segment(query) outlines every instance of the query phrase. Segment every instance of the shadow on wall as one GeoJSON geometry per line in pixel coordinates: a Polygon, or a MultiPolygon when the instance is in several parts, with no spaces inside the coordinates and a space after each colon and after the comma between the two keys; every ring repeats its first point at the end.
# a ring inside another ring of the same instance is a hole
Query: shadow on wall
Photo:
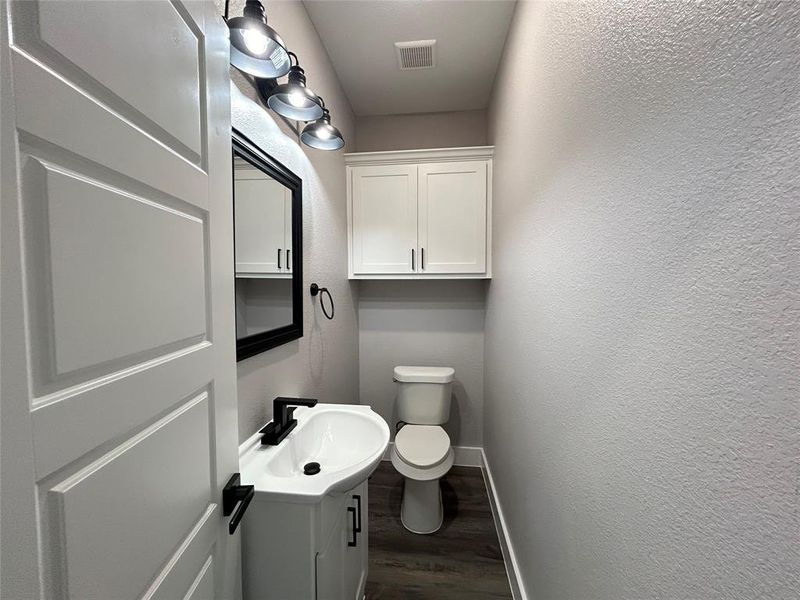
{"type": "Polygon", "coordinates": [[[450,366],[456,370],[450,419],[445,428],[454,445],[478,446],[482,444],[483,390],[483,341],[485,281],[441,280],[415,281],[362,281],[360,286],[359,323],[360,402],[371,406],[389,422],[392,432],[397,421],[396,406],[396,387],[393,381],[393,369],[397,365],[450,366]]]}
{"type": "MultiPolygon", "coordinates": [[[[310,324],[304,320],[304,336],[307,347],[304,355],[308,358],[307,373],[311,381],[318,385],[322,380],[324,373],[323,366],[326,349],[321,323],[324,319],[318,315],[319,310],[313,302],[313,316],[310,324]]],[[[300,340],[294,340],[238,363],[238,374],[240,379],[246,378],[262,369],[280,365],[286,361],[301,354],[300,340]]],[[[296,396],[304,394],[302,381],[286,378],[281,388],[283,395],[296,396]]],[[[265,413],[265,418],[270,420],[271,414],[265,413]]],[[[304,306],[304,310],[308,312],[308,307],[304,306]]],[[[304,305],[309,303],[304,299],[304,305]]]]}
{"type": "Polygon", "coordinates": [[[303,337],[238,363],[239,428],[240,439],[244,439],[271,418],[270,400],[278,396],[303,396],[319,398],[322,402],[343,403],[357,403],[357,337],[356,312],[354,300],[356,289],[346,276],[346,262],[342,257],[346,252],[344,163],[341,153],[315,153],[308,156],[298,144],[294,135],[261,106],[231,83],[232,124],[266,152],[298,175],[303,181],[303,337]],[[336,320],[327,322],[319,313],[318,302],[312,300],[307,291],[312,281],[317,281],[330,289],[336,301],[336,320]]]}
{"type": "MultiPolygon", "coordinates": [[[[306,234],[313,229],[314,213],[308,209],[308,198],[324,196],[324,187],[316,173],[313,166],[291,133],[283,129],[267,110],[240,90],[240,85],[246,85],[246,80],[239,74],[240,84],[231,83],[232,113],[232,124],[254,142],[266,153],[285,165],[302,179],[303,189],[303,246],[304,290],[306,289],[305,280],[309,279],[308,273],[309,259],[313,252],[313,238],[306,234]]],[[[300,341],[296,340],[239,363],[239,378],[244,377],[260,369],[281,363],[300,352],[300,341]]],[[[308,361],[308,376],[317,383],[321,380],[324,347],[319,339],[317,344],[309,343],[306,350],[308,361]]],[[[304,298],[304,335],[310,338],[318,324],[309,319],[308,303],[304,298]]]]}

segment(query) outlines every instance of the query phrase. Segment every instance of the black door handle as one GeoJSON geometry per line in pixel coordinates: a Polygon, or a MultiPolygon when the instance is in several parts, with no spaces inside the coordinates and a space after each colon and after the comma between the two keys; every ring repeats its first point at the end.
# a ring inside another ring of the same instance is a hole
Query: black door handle
{"type": "Polygon", "coordinates": [[[278,269],[281,269],[281,254],[282,250],[279,248],[277,251],[277,265],[278,269]]]}
{"type": "Polygon", "coordinates": [[[415,251],[412,247],[411,252],[411,263],[412,271],[416,270],[415,269],[415,251]]]}
{"type": "Polygon", "coordinates": [[[237,528],[245,512],[254,496],[254,485],[240,485],[240,473],[234,473],[228,481],[223,490],[223,515],[228,516],[233,515],[229,523],[229,534],[233,534],[237,528]],[[238,508],[234,511],[238,503],[238,508]]]}
{"type": "Polygon", "coordinates": [[[353,528],[353,539],[350,541],[348,541],[348,547],[357,547],[357,534],[358,532],[356,526],[356,511],[355,507],[348,507],[347,511],[352,514],[353,528]]]}
{"type": "Polygon", "coordinates": [[[361,504],[361,495],[353,495],[353,499],[357,502],[357,511],[358,515],[357,524],[355,528],[356,533],[361,533],[362,529],[362,520],[361,513],[362,509],[361,504]]]}
{"type": "Polygon", "coordinates": [[[291,249],[287,249],[286,252],[286,268],[287,270],[291,270],[291,265],[290,256],[291,249]]]}
{"type": "Polygon", "coordinates": [[[425,268],[425,259],[424,248],[421,248],[421,269],[424,270],[425,268]]]}

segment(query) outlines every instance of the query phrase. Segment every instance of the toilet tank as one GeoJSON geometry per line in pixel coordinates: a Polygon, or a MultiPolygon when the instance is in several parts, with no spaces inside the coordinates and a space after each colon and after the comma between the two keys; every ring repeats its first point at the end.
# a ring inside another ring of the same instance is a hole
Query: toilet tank
{"type": "Polygon", "coordinates": [[[397,384],[397,395],[396,399],[397,417],[400,421],[411,424],[428,425],[440,425],[449,421],[452,386],[455,370],[450,367],[397,366],[394,370],[394,380],[397,384]]]}

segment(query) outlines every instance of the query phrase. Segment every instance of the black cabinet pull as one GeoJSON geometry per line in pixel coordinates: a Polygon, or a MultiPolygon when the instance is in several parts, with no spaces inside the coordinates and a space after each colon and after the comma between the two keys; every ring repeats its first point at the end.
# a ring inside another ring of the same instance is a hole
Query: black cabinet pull
{"type": "Polygon", "coordinates": [[[361,496],[359,495],[353,495],[353,499],[357,502],[357,513],[358,515],[357,524],[355,528],[356,533],[361,533],[362,529],[362,520],[361,511],[362,513],[361,496]]]}
{"type": "Polygon", "coordinates": [[[287,270],[291,270],[291,262],[290,255],[291,249],[287,249],[286,252],[286,268],[287,270]]]}
{"type": "Polygon", "coordinates": [[[234,513],[229,523],[229,534],[233,534],[237,528],[243,516],[254,496],[254,485],[240,485],[240,473],[234,473],[226,484],[223,490],[222,499],[224,516],[229,516],[234,513]],[[233,511],[238,503],[238,508],[233,511]]]}
{"type": "Polygon", "coordinates": [[[424,248],[421,248],[421,269],[424,270],[425,268],[425,259],[424,248]]]}
{"type": "Polygon", "coordinates": [[[357,534],[358,532],[356,528],[356,511],[355,507],[348,507],[347,510],[352,515],[353,529],[353,539],[348,542],[348,547],[357,547],[357,534]]]}
{"type": "Polygon", "coordinates": [[[277,251],[277,265],[278,269],[281,269],[281,254],[282,250],[279,248],[277,251]]]}
{"type": "Polygon", "coordinates": [[[411,252],[411,263],[412,271],[416,270],[415,269],[415,251],[412,247],[411,252]]]}

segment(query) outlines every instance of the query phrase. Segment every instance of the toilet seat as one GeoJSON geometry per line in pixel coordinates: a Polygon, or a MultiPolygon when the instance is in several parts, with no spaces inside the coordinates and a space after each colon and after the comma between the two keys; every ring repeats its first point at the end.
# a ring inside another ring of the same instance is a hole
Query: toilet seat
{"type": "Polygon", "coordinates": [[[447,459],[451,451],[449,437],[442,427],[435,425],[404,425],[396,435],[394,446],[397,454],[406,464],[417,469],[427,469],[435,467],[447,459]]]}

